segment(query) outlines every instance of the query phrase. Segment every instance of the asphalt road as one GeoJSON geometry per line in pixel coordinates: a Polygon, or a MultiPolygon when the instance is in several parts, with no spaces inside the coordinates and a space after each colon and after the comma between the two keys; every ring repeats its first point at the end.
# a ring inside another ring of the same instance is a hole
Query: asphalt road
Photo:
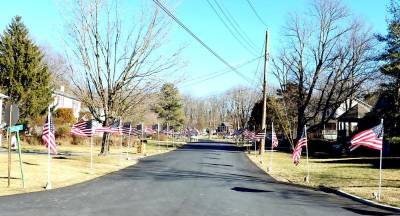
{"type": "Polygon", "coordinates": [[[238,151],[231,145],[220,143],[195,143],[173,152],[143,159],[136,165],[106,176],[81,184],[51,191],[9,196],[0,198],[0,215],[8,216],[15,215],[31,216],[40,215],[98,215],[125,216],[129,215],[142,216],[195,216],[199,215],[210,216],[249,216],[280,215],[284,216],[297,215],[301,216],[378,215],[396,215],[396,214],[370,207],[335,195],[301,188],[276,182],[250,162],[243,152],[238,151]]]}

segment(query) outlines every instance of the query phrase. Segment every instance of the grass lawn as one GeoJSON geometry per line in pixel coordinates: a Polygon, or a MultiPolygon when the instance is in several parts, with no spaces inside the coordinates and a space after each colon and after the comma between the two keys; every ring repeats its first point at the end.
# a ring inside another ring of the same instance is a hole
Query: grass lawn
{"type": "MultiPolygon", "coordinates": [[[[301,163],[296,167],[291,160],[291,154],[279,152],[274,152],[272,158],[272,170],[268,173],[279,181],[283,181],[315,187],[325,186],[326,187],[336,188],[367,199],[374,200],[373,193],[378,190],[379,168],[377,165],[379,162],[379,158],[350,158],[328,159],[320,159],[310,158],[309,162],[310,170],[310,183],[305,183],[304,178],[307,174],[306,157],[302,155],[301,163]]],[[[400,206],[400,158],[386,158],[383,164],[398,164],[390,168],[383,169],[381,203],[388,204],[395,206],[400,206]]],[[[266,152],[262,158],[257,155],[252,152],[247,156],[265,171],[268,168],[270,159],[270,152],[266,152]],[[263,163],[259,163],[261,158],[263,163]]]]}
{"type": "MultiPolygon", "coordinates": [[[[172,143],[162,142],[158,145],[155,141],[149,141],[146,146],[144,154],[136,154],[136,147],[129,149],[123,146],[122,154],[119,146],[111,146],[110,149],[111,154],[107,156],[97,156],[100,150],[100,146],[94,146],[94,164],[93,170],[90,170],[90,149],[89,145],[61,145],[57,147],[59,153],[71,153],[71,156],[53,156],[52,163],[51,177],[53,188],[63,187],[86,181],[118,170],[137,163],[137,160],[127,160],[127,150],[130,157],[135,158],[162,153],[173,150],[184,144],[182,143],[172,145],[172,143]]],[[[7,153],[0,153],[0,195],[7,195],[45,190],[47,179],[47,154],[22,154],[24,174],[25,178],[25,188],[22,188],[22,184],[20,171],[18,154],[15,152],[12,153],[11,187],[7,187],[7,153]]],[[[23,150],[37,151],[43,153],[46,151],[45,146],[33,145],[24,145],[23,150]]]]}

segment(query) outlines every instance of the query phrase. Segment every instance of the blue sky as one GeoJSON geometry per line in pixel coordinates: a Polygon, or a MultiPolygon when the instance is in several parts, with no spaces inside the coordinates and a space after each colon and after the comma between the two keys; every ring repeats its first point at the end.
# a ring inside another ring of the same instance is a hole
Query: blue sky
{"type": "MultiPolygon", "coordinates": [[[[252,11],[246,0],[218,0],[219,4],[233,17],[251,42],[259,54],[251,54],[232,36],[215,14],[206,0],[181,0],[172,2],[175,8],[175,15],[208,45],[225,59],[233,66],[246,62],[261,54],[264,41],[266,27],[260,22],[252,11]]],[[[179,78],[184,80],[177,84],[183,94],[190,94],[196,96],[202,96],[217,94],[235,86],[251,86],[255,88],[260,88],[259,83],[261,75],[262,61],[257,72],[256,69],[258,64],[257,60],[239,69],[240,73],[247,77],[251,82],[245,80],[231,71],[220,76],[210,75],[222,70],[226,67],[202,47],[185,32],[175,24],[173,24],[169,48],[179,47],[183,44],[187,45],[181,57],[189,63],[179,74],[179,78]]],[[[64,19],[60,12],[64,10],[63,5],[63,0],[18,0],[8,1],[2,0],[1,5],[3,10],[0,14],[0,30],[2,31],[15,15],[20,15],[30,31],[31,35],[38,44],[49,46],[58,51],[63,52],[64,19]]],[[[270,33],[271,55],[277,52],[279,45],[279,38],[288,13],[306,10],[309,0],[250,0],[263,20],[267,25],[270,33]]],[[[371,27],[373,32],[384,33],[386,29],[386,6],[390,0],[343,0],[355,17],[362,20],[371,27]]],[[[132,0],[132,8],[137,7],[139,0],[132,0]]],[[[151,5],[150,0],[146,0],[146,5],[151,5]]],[[[124,8],[129,13],[130,8],[124,8]]]]}

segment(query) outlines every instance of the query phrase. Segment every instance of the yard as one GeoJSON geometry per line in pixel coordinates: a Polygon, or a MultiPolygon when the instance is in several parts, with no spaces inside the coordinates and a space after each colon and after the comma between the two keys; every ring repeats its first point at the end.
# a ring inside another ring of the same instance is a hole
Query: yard
{"type": "MultiPolygon", "coordinates": [[[[310,176],[310,183],[304,182],[304,178],[307,174],[307,168],[304,154],[298,167],[294,165],[291,158],[291,154],[279,152],[273,152],[272,161],[272,170],[268,173],[277,180],[296,184],[305,185],[318,188],[322,186],[339,189],[370,200],[374,200],[373,192],[378,191],[379,167],[379,157],[347,158],[330,158],[324,159],[310,158],[309,162],[310,176]]],[[[384,158],[383,164],[382,189],[381,203],[388,204],[395,206],[400,206],[400,158],[384,158]]],[[[266,152],[261,158],[253,152],[247,155],[253,161],[261,168],[266,171],[269,165],[270,157],[270,152],[266,152]],[[259,163],[262,159],[263,163],[259,163]]]]}
{"type": "MultiPolygon", "coordinates": [[[[129,149],[124,146],[121,153],[120,146],[111,146],[110,149],[111,154],[108,156],[98,156],[100,146],[94,146],[94,161],[93,170],[90,169],[90,149],[89,145],[62,145],[58,146],[59,155],[53,156],[52,163],[51,177],[53,189],[67,186],[90,180],[95,178],[118,170],[134,164],[138,162],[137,158],[162,153],[173,150],[184,144],[182,142],[176,143],[148,141],[145,152],[141,154],[136,153],[138,149],[134,148],[129,149]],[[127,160],[127,152],[129,154],[130,160],[127,160]]],[[[22,155],[25,180],[25,188],[22,188],[22,184],[20,171],[18,154],[15,152],[12,153],[11,186],[7,188],[7,149],[0,149],[0,195],[6,195],[45,190],[45,186],[47,181],[47,156],[45,147],[40,145],[24,145],[22,155]]]]}

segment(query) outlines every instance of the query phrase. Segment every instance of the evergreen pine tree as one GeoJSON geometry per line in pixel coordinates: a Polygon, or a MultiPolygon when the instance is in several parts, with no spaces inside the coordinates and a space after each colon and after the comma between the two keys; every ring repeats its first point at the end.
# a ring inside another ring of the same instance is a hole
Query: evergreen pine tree
{"type": "Polygon", "coordinates": [[[376,111],[385,119],[385,130],[391,135],[400,135],[400,2],[397,0],[392,0],[388,8],[388,11],[391,16],[388,20],[387,36],[378,35],[378,41],[385,43],[386,47],[385,51],[380,55],[379,60],[383,60],[385,64],[381,68],[381,72],[388,76],[388,81],[382,85],[383,91],[382,97],[385,102],[384,108],[376,111]]]}
{"type": "Polygon", "coordinates": [[[10,100],[18,105],[20,112],[20,122],[25,123],[35,118],[46,110],[51,101],[50,73],[47,66],[42,62],[43,56],[40,50],[29,37],[28,29],[24,25],[20,16],[16,16],[0,37],[0,87],[6,95],[10,96],[10,100]]]}
{"type": "Polygon", "coordinates": [[[162,86],[159,97],[159,102],[154,111],[158,114],[158,117],[164,120],[164,127],[168,123],[172,128],[177,129],[183,125],[184,121],[184,117],[182,101],[178,91],[176,87],[171,83],[167,83],[162,86]]]}

